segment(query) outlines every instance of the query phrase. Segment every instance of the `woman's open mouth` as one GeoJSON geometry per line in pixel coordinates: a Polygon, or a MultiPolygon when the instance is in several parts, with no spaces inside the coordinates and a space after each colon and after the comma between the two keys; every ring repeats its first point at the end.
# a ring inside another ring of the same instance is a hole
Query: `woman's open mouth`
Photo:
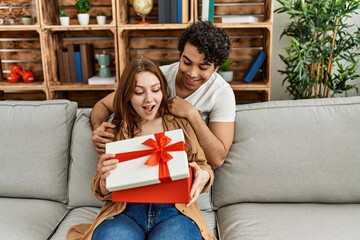
{"type": "Polygon", "coordinates": [[[149,106],[145,106],[142,108],[146,111],[144,112],[151,113],[155,106],[156,105],[151,105],[149,106]]]}

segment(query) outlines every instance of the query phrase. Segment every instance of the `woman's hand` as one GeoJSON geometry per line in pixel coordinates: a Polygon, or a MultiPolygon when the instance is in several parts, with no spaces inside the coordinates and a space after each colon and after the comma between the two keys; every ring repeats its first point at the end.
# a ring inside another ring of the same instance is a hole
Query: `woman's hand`
{"type": "Polygon", "coordinates": [[[106,188],[106,179],[109,175],[112,170],[116,168],[118,161],[119,160],[115,159],[114,160],[115,154],[103,154],[100,158],[98,162],[97,168],[98,174],[100,177],[100,190],[103,195],[105,195],[109,193],[109,192],[106,188]]]}
{"type": "Polygon", "coordinates": [[[190,192],[190,201],[186,206],[188,207],[197,200],[202,190],[208,181],[209,181],[210,177],[209,173],[205,170],[202,170],[196,162],[192,162],[188,164],[190,165],[189,166],[193,168],[194,176],[195,176],[190,192]]]}

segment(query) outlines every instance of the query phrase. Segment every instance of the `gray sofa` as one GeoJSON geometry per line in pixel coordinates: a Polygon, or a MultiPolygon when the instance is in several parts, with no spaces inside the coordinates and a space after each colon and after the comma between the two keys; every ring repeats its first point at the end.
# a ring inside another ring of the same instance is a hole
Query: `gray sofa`
{"type": "MultiPolygon", "coordinates": [[[[209,195],[202,195],[199,202],[209,226],[220,239],[278,240],[301,239],[351,240],[360,239],[360,101],[360,97],[288,101],[277,101],[237,106],[235,139],[227,159],[223,166],[215,171],[216,178],[212,191],[212,198],[209,202],[209,195]]],[[[77,103],[62,100],[51,101],[0,101],[0,216],[0,239],[63,240],[70,226],[79,223],[90,223],[95,217],[102,204],[90,192],[90,180],[96,168],[96,154],[91,142],[91,128],[89,122],[90,109],[77,109],[77,103]]]]}

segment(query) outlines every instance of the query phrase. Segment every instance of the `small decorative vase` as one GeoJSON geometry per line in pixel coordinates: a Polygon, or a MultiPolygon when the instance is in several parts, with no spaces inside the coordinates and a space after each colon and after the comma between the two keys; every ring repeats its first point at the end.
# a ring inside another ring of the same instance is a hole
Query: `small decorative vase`
{"type": "Polygon", "coordinates": [[[28,17],[21,17],[21,21],[23,25],[30,25],[32,22],[32,20],[30,16],[28,17]]]}
{"type": "Polygon", "coordinates": [[[99,25],[105,25],[106,23],[106,16],[96,16],[98,26],[99,25]]]}
{"type": "Polygon", "coordinates": [[[87,25],[89,24],[90,16],[88,13],[78,13],[78,20],[80,25],[87,25]]]}
{"type": "Polygon", "coordinates": [[[60,17],[60,24],[63,26],[69,26],[70,21],[70,17],[68,16],[63,16],[65,17],[60,17]]]}
{"type": "Polygon", "coordinates": [[[223,78],[226,82],[231,82],[233,79],[233,71],[218,71],[218,72],[223,78]]]}

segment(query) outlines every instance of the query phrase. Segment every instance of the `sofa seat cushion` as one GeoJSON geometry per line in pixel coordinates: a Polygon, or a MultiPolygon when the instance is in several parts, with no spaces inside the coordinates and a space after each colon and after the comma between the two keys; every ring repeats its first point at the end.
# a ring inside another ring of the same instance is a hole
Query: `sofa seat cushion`
{"type": "Polygon", "coordinates": [[[12,240],[24,239],[29,240],[44,240],[48,239],[59,224],[66,215],[68,210],[64,204],[52,201],[44,200],[30,199],[0,198],[0,231],[1,239],[12,240]]]}
{"type": "Polygon", "coordinates": [[[212,231],[215,236],[217,236],[217,232],[216,217],[215,211],[211,210],[202,210],[202,215],[203,215],[208,227],[212,231]]]}
{"type": "Polygon", "coordinates": [[[222,240],[232,240],[236,239],[249,240],[309,240],[318,240],[322,239],[331,240],[342,240],[359,239],[360,233],[359,223],[360,221],[360,204],[298,204],[294,203],[286,204],[245,203],[241,204],[230,205],[217,210],[219,234],[222,240]]]}
{"type": "Polygon", "coordinates": [[[70,211],[69,213],[62,222],[55,233],[50,239],[53,240],[62,240],[66,239],[67,233],[70,228],[74,225],[81,224],[91,224],[94,220],[100,210],[100,208],[94,207],[79,207],[81,208],[76,208],[70,211]]]}

